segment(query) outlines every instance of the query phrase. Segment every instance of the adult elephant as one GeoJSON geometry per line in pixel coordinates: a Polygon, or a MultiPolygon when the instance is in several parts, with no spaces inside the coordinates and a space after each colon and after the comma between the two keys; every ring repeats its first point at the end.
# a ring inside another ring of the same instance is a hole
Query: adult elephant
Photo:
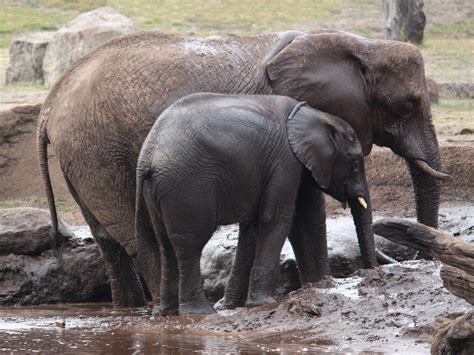
{"type": "MultiPolygon", "coordinates": [[[[430,104],[425,82],[423,60],[417,48],[408,44],[389,41],[373,41],[345,33],[317,33],[288,32],[224,39],[195,39],[155,32],[131,34],[108,42],[81,59],[56,82],[42,108],[38,129],[39,158],[54,225],[58,223],[47,167],[47,142],[51,143],[59,159],[68,187],[81,209],[102,252],[111,278],[113,300],[116,305],[143,305],[145,300],[133,260],[128,256],[139,249],[143,254],[138,265],[154,298],[159,300],[159,256],[151,226],[148,238],[140,238],[140,245],[135,245],[134,232],[135,171],[140,148],[150,128],[161,112],[181,97],[198,92],[287,95],[307,103],[315,108],[341,117],[351,124],[359,137],[364,154],[369,154],[373,143],[389,147],[406,160],[412,177],[415,194],[418,220],[433,227],[437,226],[440,186],[438,179],[443,177],[437,140],[431,118],[430,104]]],[[[297,218],[307,218],[306,228],[297,231],[290,236],[296,256],[302,282],[317,281],[325,274],[327,265],[324,200],[321,194],[309,200],[320,202],[306,207],[297,218]]],[[[233,270],[227,292],[228,305],[237,305],[245,299],[245,278],[238,268],[233,270]]],[[[237,257],[242,261],[236,265],[248,270],[245,253],[251,246],[239,243],[237,257]]],[[[370,227],[370,219],[355,226],[359,231],[370,227]]],[[[373,266],[375,261],[366,256],[366,266],[373,266]]]]}

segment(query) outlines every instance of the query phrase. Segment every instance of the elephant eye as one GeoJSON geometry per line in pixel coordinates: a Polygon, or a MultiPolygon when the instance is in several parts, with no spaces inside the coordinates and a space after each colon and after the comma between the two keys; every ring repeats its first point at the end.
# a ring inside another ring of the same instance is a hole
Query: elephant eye
{"type": "Polygon", "coordinates": [[[406,115],[410,114],[413,110],[415,105],[414,104],[412,101],[406,101],[402,106],[400,111],[402,115],[406,115]]]}

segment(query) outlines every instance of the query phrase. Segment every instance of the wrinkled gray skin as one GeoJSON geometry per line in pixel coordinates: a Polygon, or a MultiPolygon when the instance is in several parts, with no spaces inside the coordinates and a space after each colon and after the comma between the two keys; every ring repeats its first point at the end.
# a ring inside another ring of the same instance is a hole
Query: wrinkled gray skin
{"type": "Polygon", "coordinates": [[[137,165],[136,236],[138,240],[146,234],[146,227],[151,219],[161,252],[161,314],[208,314],[214,312],[202,290],[200,264],[202,250],[218,226],[239,222],[248,234],[241,233],[239,238],[254,239],[255,249],[250,275],[240,275],[249,280],[246,306],[256,306],[274,302],[272,290],[282,245],[291,230],[301,228],[302,220],[293,218],[304,208],[301,195],[319,187],[341,202],[351,201],[358,205],[357,198],[368,199],[368,191],[363,166],[364,162],[361,146],[352,127],[340,118],[323,113],[293,99],[275,95],[270,96],[248,95],[236,96],[204,93],[187,96],[171,106],[158,118],[143,144],[137,165]]]}
{"type": "MultiPolygon", "coordinates": [[[[413,181],[418,220],[433,227],[437,227],[440,183],[433,177],[441,166],[437,141],[431,118],[430,104],[425,82],[422,57],[417,48],[409,44],[392,41],[372,41],[345,33],[313,33],[289,32],[223,39],[192,39],[155,32],[131,34],[108,42],[81,59],[56,82],[42,108],[38,129],[38,147],[40,163],[54,225],[57,219],[52,190],[47,168],[47,143],[51,144],[59,160],[70,190],[79,205],[103,254],[111,280],[114,304],[122,306],[144,305],[145,300],[133,260],[128,256],[137,249],[146,254],[137,265],[144,277],[154,299],[158,299],[160,266],[158,249],[151,225],[137,246],[134,237],[135,180],[136,164],[141,145],[156,118],[175,101],[191,93],[202,92],[261,94],[280,94],[308,102],[311,106],[342,118],[355,129],[365,155],[369,153],[373,143],[389,147],[407,161],[413,181]]],[[[305,226],[290,235],[302,282],[312,282],[321,279],[327,270],[325,219],[322,193],[317,193],[310,201],[301,217],[308,220],[305,226]]],[[[237,305],[245,300],[246,289],[237,276],[250,266],[242,259],[245,251],[253,246],[242,243],[238,246],[236,263],[227,289],[228,304],[237,305]]],[[[365,254],[365,267],[375,266],[375,259],[365,254]]],[[[356,229],[371,228],[368,221],[356,229]]]]}

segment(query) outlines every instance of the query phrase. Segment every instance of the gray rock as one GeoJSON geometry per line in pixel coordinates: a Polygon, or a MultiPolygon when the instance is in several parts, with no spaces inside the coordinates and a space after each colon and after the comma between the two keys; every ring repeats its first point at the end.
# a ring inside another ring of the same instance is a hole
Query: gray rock
{"type": "MultiPolygon", "coordinates": [[[[0,255],[7,255],[11,254],[20,255],[39,255],[44,251],[50,249],[49,235],[51,230],[51,221],[49,212],[46,210],[24,207],[26,208],[0,209],[0,255]]],[[[63,241],[74,236],[67,226],[60,222],[59,225],[60,232],[64,238],[63,241]]]]}
{"type": "Polygon", "coordinates": [[[18,304],[23,305],[53,303],[65,303],[95,301],[106,301],[111,299],[110,287],[104,263],[97,246],[91,239],[83,240],[78,238],[74,238],[70,230],[64,223],[60,222],[60,231],[66,236],[63,240],[63,266],[59,267],[49,242],[48,237],[51,230],[49,211],[33,208],[0,209],[0,305],[11,305],[18,304]]]}
{"type": "Polygon", "coordinates": [[[43,67],[44,81],[47,86],[51,86],[68,67],[81,57],[85,55],[93,49],[113,38],[136,31],[133,21],[110,7],[102,7],[93,11],[82,14],[61,28],[55,33],[51,42],[46,51],[43,67]]]}
{"type": "Polygon", "coordinates": [[[474,98],[474,83],[470,82],[447,82],[439,84],[441,95],[443,97],[451,97],[470,98],[474,98]]]}
{"type": "Polygon", "coordinates": [[[63,253],[63,263],[62,268],[59,267],[51,249],[38,256],[18,255],[0,256],[0,305],[30,305],[39,304],[111,301],[111,295],[110,286],[102,258],[95,243],[87,244],[77,239],[71,239],[66,243],[63,253]]]}
{"type": "Polygon", "coordinates": [[[202,254],[201,261],[201,270],[204,290],[208,298],[212,301],[216,301],[223,297],[224,291],[233,263],[238,237],[238,225],[220,226],[205,247],[202,254]]]}
{"type": "Polygon", "coordinates": [[[9,65],[6,72],[6,84],[15,84],[19,83],[28,84],[43,84],[43,62],[46,50],[53,36],[53,32],[37,32],[14,39],[11,44],[9,50],[10,58],[9,65]]]}
{"type": "MultiPolygon", "coordinates": [[[[238,234],[239,228],[237,224],[222,226],[218,228],[211,239],[206,245],[203,251],[201,259],[201,270],[204,290],[208,298],[212,301],[216,301],[223,297],[234,259],[238,238],[238,234]]],[[[275,292],[279,295],[284,295],[300,287],[300,283],[294,255],[290,243],[286,241],[280,257],[280,265],[275,292]]]]}

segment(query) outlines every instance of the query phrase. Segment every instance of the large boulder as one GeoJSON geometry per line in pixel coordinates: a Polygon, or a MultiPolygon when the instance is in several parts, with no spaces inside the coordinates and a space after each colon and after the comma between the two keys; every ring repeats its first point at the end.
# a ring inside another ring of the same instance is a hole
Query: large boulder
{"type": "Polygon", "coordinates": [[[6,72],[6,84],[15,84],[19,83],[28,84],[43,84],[43,62],[46,50],[53,36],[53,32],[39,32],[20,37],[13,40],[9,50],[10,58],[9,65],[6,72]]]}
{"type": "MultiPolygon", "coordinates": [[[[7,255],[11,254],[20,255],[38,255],[51,248],[49,238],[51,227],[51,220],[49,212],[41,209],[25,207],[26,208],[0,209],[0,255],[7,255]]],[[[73,236],[72,232],[60,220],[59,225],[60,233],[65,238],[69,238],[73,236]]]]}
{"type": "Polygon", "coordinates": [[[82,14],[61,28],[55,33],[51,42],[46,51],[43,67],[44,81],[47,86],[51,86],[56,80],[70,65],[93,49],[111,39],[137,30],[132,20],[113,9],[109,7],[102,7],[93,11],[82,14]]]}
{"type": "Polygon", "coordinates": [[[62,265],[59,266],[48,239],[51,228],[48,211],[33,208],[0,209],[0,305],[11,305],[18,304],[23,305],[53,303],[64,303],[111,300],[110,287],[104,263],[97,246],[91,238],[82,239],[73,237],[72,231],[64,223],[60,221],[60,230],[63,236],[63,248],[62,265]]]}
{"type": "MultiPolygon", "coordinates": [[[[201,260],[201,268],[203,280],[203,287],[206,294],[213,302],[220,299],[223,295],[232,266],[237,244],[239,231],[238,225],[220,226],[204,249],[201,260]]],[[[351,217],[340,217],[327,220],[328,232],[328,249],[330,269],[330,274],[335,277],[347,277],[362,268],[362,260],[354,226],[351,217]]],[[[279,296],[287,294],[301,286],[294,254],[290,242],[286,241],[281,252],[279,272],[276,287],[276,292],[279,296]]],[[[377,247],[386,254],[398,260],[409,260],[414,258],[416,251],[388,241],[383,238],[376,236],[377,247]]]]}

